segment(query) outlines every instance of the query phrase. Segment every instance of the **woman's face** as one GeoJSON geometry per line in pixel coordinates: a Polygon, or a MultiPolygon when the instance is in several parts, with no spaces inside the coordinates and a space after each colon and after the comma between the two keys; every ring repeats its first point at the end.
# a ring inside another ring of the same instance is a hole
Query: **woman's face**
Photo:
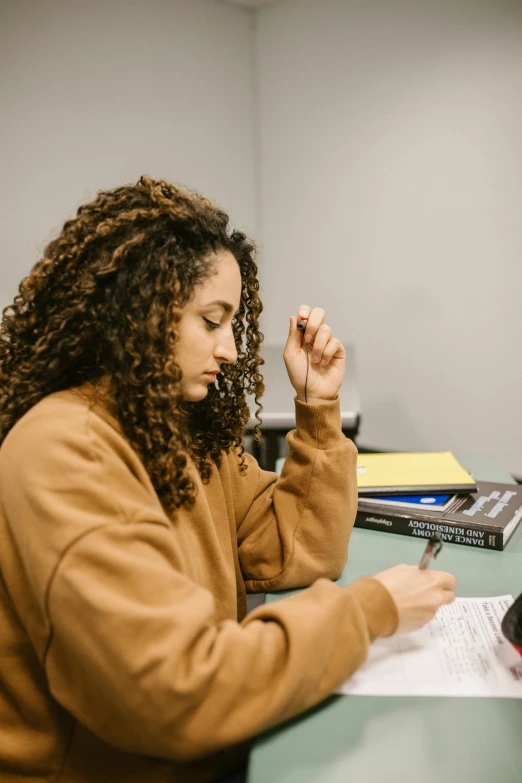
{"type": "Polygon", "coordinates": [[[232,364],[238,359],[232,327],[232,320],[240,305],[242,281],[238,263],[230,251],[221,251],[215,255],[214,271],[200,284],[196,286],[193,297],[184,309],[178,328],[178,341],[176,347],[176,361],[182,370],[181,391],[184,400],[195,402],[204,398],[208,392],[208,386],[214,382],[222,364],[232,364]]]}

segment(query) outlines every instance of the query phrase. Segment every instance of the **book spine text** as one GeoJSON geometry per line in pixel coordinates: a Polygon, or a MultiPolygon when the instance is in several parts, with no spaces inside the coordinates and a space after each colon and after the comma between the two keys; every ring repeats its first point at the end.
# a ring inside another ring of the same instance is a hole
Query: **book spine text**
{"type": "Polygon", "coordinates": [[[481,549],[491,549],[504,550],[502,531],[495,532],[469,527],[464,528],[457,524],[453,524],[445,520],[436,521],[392,516],[394,515],[358,510],[355,522],[356,527],[378,530],[421,538],[428,538],[435,532],[439,533],[442,541],[475,547],[481,549]]]}

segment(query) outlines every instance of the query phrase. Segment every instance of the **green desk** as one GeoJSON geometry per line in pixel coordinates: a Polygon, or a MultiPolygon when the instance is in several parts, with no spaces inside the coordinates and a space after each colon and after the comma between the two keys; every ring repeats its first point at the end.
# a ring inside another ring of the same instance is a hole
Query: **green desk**
{"type": "MultiPolygon", "coordinates": [[[[522,700],[507,699],[332,696],[316,708],[259,738],[254,745],[248,771],[248,783],[467,783],[522,783],[522,700]]],[[[457,595],[480,597],[511,593],[515,598],[522,591],[522,523],[503,552],[473,549],[461,545],[445,544],[435,567],[453,572],[458,580],[457,595]]],[[[418,539],[355,528],[350,544],[349,559],[339,583],[347,584],[364,575],[370,575],[400,562],[417,563],[424,545],[418,539]]],[[[495,480],[513,483],[513,479],[491,459],[459,456],[460,460],[478,480],[495,480]]],[[[267,595],[267,601],[278,600],[288,593],[267,595]]]]}

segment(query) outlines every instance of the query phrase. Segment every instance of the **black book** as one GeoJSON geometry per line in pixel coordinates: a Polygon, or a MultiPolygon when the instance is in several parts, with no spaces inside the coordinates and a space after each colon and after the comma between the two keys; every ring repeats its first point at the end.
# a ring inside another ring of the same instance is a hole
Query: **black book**
{"type": "Polygon", "coordinates": [[[477,481],[477,492],[470,495],[458,495],[446,511],[437,513],[424,508],[409,510],[399,506],[370,504],[366,503],[364,497],[359,498],[357,515],[355,523],[357,527],[367,528],[423,538],[428,538],[435,532],[439,533],[443,541],[482,548],[503,550],[522,517],[522,485],[477,481]]]}

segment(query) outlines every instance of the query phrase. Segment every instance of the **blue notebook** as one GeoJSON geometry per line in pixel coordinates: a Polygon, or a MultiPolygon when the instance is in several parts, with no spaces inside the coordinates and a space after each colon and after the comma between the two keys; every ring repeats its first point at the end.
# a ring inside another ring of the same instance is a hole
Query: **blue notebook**
{"type": "Polygon", "coordinates": [[[382,495],[364,496],[364,503],[373,503],[377,505],[390,505],[413,509],[418,508],[423,508],[438,512],[445,511],[451,504],[456,496],[453,494],[431,494],[427,495],[382,495]]]}

